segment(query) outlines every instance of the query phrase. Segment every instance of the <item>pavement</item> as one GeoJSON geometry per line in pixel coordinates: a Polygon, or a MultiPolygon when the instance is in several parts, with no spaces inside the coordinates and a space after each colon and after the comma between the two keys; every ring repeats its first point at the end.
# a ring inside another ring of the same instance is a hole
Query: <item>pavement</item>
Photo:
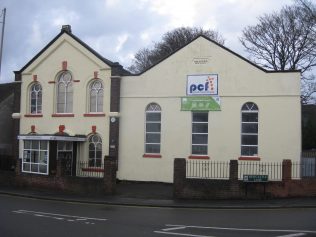
{"type": "Polygon", "coordinates": [[[0,194],[21,197],[39,199],[45,200],[58,201],[93,204],[117,205],[124,206],[162,207],[167,208],[190,208],[213,209],[268,209],[291,208],[316,208],[316,197],[312,198],[298,198],[276,199],[250,200],[181,200],[173,199],[173,189],[172,184],[156,183],[121,182],[117,186],[117,191],[115,195],[89,195],[67,194],[59,192],[54,192],[50,190],[41,190],[12,187],[6,187],[0,186],[0,194]]]}

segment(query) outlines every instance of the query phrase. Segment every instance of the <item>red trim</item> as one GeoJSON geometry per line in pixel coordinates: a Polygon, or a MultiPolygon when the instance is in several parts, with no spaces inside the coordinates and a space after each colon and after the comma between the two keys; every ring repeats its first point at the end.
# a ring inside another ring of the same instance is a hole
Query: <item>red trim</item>
{"type": "Polygon", "coordinates": [[[262,159],[259,157],[239,157],[238,160],[245,161],[259,161],[262,159]]]}
{"type": "Polygon", "coordinates": [[[192,159],[202,159],[207,160],[211,158],[208,156],[203,156],[195,155],[191,155],[187,158],[192,159]]]}
{"type": "Polygon", "coordinates": [[[105,117],[105,113],[86,113],[82,115],[85,117],[105,117]]]}
{"type": "Polygon", "coordinates": [[[144,154],[143,157],[146,158],[160,158],[163,157],[159,154],[144,154]]]}
{"type": "Polygon", "coordinates": [[[74,117],[74,114],[72,113],[62,113],[58,114],[52,114],[52,117],[74,117]]]}
{"type": "Polygon", "coordinates": [[[43,117],[43,114],[25,114],[24,117],[43,117]]]}
{"type": "Polygon", "coordinates": [[[103,168],[99,168],[92,167],[88,168],[82,168],[82,171],[97,172],[104,172],[104,169],[103,168]]]}
{"type": "Polygon", "coordinates": [[[73,80],[73,82],[80,82],[80,80],[73,80]]]}
{"type": "Polygon", "coordinates": [[[67,70],[67,61],[62,61],[62,70],[65,70],[63,71],[67,70]]]}
{"type": "Polygon", "coordinates": [[[55,84],[57,82],[53,81],[48,81],[49,84],[55,84]]]}
{"type": "Polygon", "coordinates": [[[37,75],[33,75],[33,81],[35,81],[36,83],[37,79],[37,75]]]}

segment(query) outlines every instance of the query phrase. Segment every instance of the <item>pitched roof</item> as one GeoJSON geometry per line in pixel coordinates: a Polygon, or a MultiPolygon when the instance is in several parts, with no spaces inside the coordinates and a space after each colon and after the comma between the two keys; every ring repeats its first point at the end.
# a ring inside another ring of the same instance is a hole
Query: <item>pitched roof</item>
{"type": "MultiPolygon", "coordinates": [[[[44,52],[53,44],[64,34],[66,34],[72,38],[82,46],[86,49],[103,62],[109,66],[113,69],[115,69],[114,71],[115,75],[128,75],[131,73],[130,72],[126,70],[117,62],[113,62],[105,58],[80,39],[71,32],[70,26],[64,27],[66,26],[63,26],[60,33],[52,40],[37,54],[24,66],[16,73],[20,73],[22,72],[30,65],[44,52]]],[[[113,76],[113,71],[112,74],[113,76]]]]}
{"type": "Polygon", "coordinates": [[[196,37],[184,45],[165,57],[155,63],[154,64],[143,71],[139,73],[134,74],[131,76],[137,76],[142,74],[154,67],[171,56],[183,48],[190,44],[194,41],[201,37],[209,41],[225,50],[241,59],[241,60],[245,61],[250,64],[254,66],[260,70],[266,73],[272,73],[291,72],[300,72],[300,70],[268,70],[263,68],[240,55],[226,47],[220,44],[206,36],[201,34],[201,35],[196,36],[196,37]]]}

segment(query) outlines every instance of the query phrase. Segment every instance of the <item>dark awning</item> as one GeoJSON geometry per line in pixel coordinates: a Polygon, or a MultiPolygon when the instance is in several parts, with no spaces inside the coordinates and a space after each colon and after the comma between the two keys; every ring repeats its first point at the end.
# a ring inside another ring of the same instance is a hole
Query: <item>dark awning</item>
{"type": "Polygon", "coordinates": [[[57,135],[44,135],[32,134],[28,134],[26,135],[20,135],[18,136],[18,140],[38,140],[55,141],[74,141],[83,142],[87,140],[87,137],[84,135],[67,136],[57,135]]]}

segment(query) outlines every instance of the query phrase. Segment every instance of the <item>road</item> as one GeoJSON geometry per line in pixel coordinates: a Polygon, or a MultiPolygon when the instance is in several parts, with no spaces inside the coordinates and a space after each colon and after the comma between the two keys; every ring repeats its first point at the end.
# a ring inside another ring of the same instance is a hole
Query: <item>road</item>
{"type": "Polygon", "coordinates": [[[292,209],[246,210],[194,209],[137,207],[85,204],[31,199],[4,195],[0,195],[0,237],[69,237],[73,236],[80,237],[116,237],[133,236],[137,237],[146,236],[160,237],[171,236],[210,237],[252,236],[277,237],[316,236],[316,209],[292,209]]]}

